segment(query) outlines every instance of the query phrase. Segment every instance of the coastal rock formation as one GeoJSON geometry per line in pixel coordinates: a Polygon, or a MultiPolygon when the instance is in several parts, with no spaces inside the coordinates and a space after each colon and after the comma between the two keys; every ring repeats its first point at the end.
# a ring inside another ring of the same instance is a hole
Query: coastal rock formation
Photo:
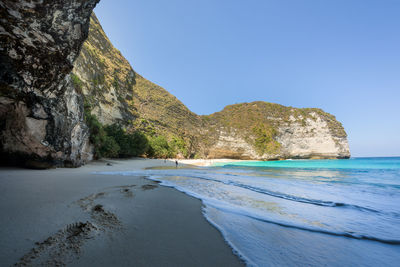
{"type": "Polygon", "coordinates": [[[72,76],[76,90],[81,92],[85,99],[85,107],[90,110],[91,114],[96,116],[101,123],[106,124],[118,123],[124,126],[128,131],[136,129],[149,133],[161,134],[170,138],[178,138],[187,144],[187,156],[194,155],[197,150],[197,133],[202,121],[200,117],[192,112],[180,101],[163,88],[149,81],[134,71],[128,61],[124,58],[119,50],[114,47],[106,35],[94,13],[93,13],[90,20],[89,36],[83,46],[80,54],[75,62],[72,76]]]}
{"type": "Polygon", "coordinates": [[[91,159],[91,152],[88,140],[88,131],[83,119],[83,101],[81,95],[75,90],[69,74],[73,68],[73,64],[80,51],[82,45],[88,34],[89,20],[90,15],[98,0],[91,0],[15,1],[7,0],[0,2],[0,43],[0,151],[2,163],[14,160],[20,164],[24,163],[32,167],[42,168],[53,165],[70,166],[78,166],[91,159]]]}
{"type": "Polygon", "coordinates": [[[75,88],[82,93],[85,97],[87,107],[91,109],[92,114],[96,115],[100,122],[104,124],[109,124],[117,122],[124,124],[134,119],[138,116],[133,105],[130,104],[133,97],[133,87],[135,83],[135,73],[129,63],[113,45],[105,34],[96,16],[92,13],[90,21],[89,35],[83,46],[80,54],[75,62],[72,76],[75,88]]]}
{"type": "Polygon", "coordinates": [[[75,62],[73,78],[76,89],[82,92],[85,98],[86,105],[97,118],[104,124],[118,123],[123,125],[128,131],[138,129],[151,135],[163,135],[168,139],[183,140],[187,153],[178,156],[185,157],[253,159],[265,160],[291,158],[346,158],[350,156],[346,133],[340,123],[331,115],[319,109],[301,109],[263,102],[246,103],[227,106],[220,112],[205,116],[199,116],[192,112],[180,101],[161,87],[147,80],[135,72],[129,63],[111,43],[104,32],[94,13],[91,19],[89,36],[84,45],[80,55],[75,62]]]}
{"type": "Polygon", "coordinates": [[[310,111],[309,115],[311,116],[305,120],[305,126],[297,122],[289,124],[284,124],[279,127],[279,133],[276,139],[282,146],[282,152],[281,157],[288,158],[350,158],[350,152],[346,134],[341,124],[331,115],[326,113],[324,115],[321,110],[319,113],[310,111]],[[337,125],[331,125],[331,123],[335,124],[337,125]]]}
{"type": "Polygon", "coordinates": [[[334,116],[319,109],[313,108],[300,109],[259,101],[260,102],[245,103],[227,106],[224,110],[204,117],[211,123],[207,135],[213,136],[213,140],[206,153],[210,158],[220,158],[255,159],[264,160],[294,158],[349,158],[350,154],[346,133],[340,122],[336,120],[334,116]]]}

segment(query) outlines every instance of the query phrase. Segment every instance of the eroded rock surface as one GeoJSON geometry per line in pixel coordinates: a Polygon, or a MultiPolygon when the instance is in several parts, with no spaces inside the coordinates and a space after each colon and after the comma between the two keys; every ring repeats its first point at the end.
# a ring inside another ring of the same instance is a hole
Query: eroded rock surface
{"type": "Polygon", "coordinates": [[[56,165],[63,166],[78,166],[91,159],[92,154],[88,139],[88,130],[83,119],[83,100],[72,84],[70,75],[75,59],[79,55],[81,47],[88,35],[89,19],[93,9],[99,0],[89,0],[85,1],[73,0],[15,1],[8,0],[0,2],[0,144],[1,162],[24,164],[31,167],[42,168],[56,165]]]}
{"type": "Polygon", "coordinates": [[[276,107],[277,104],[258,102],[231,105],[228,109],[210,116],[216,126],[206,129],[206,135],[212,135],[215,141],[210,143],[206,149],[209,158],[224,158],[270,160],[293,158],[304,159],[317,158],[321,159],[332,158],[350,158],[350,152],[346,133],[341,123],[336,120],[334,116],[319,109],[299,109],[288,107],[276,107]],[[245,119],[236,119],[239,114],[245,119]],[[281,112],[272,112],[278,108],[281,112]]]}
{"type": "Polygon", "coordinates": [[[96,115],[100,122],[106,124],[118,123],[125,124],[134,119],[138,116],[136,111],[132,104],[133,92],[133,87],[135,83],[135,73],[127,60],[122,55],[112,44],[104,32],[96,16],[93,12],[90,19],[89,35],[83,46],[80,54],[74,64],[73,74],[73,78],[75,82],[75,87],[82,92],[86,99],[86,103],[91,109],[92,114],[96,115]]]}

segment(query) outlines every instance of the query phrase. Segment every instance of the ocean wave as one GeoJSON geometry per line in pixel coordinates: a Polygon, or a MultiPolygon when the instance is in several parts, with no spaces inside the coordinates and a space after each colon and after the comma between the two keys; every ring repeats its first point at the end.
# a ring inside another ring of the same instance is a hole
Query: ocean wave
{"type": "MultiPolygon", "coordinates": [[[[187,174],[183,175],[174,173],[176,174],[163,174],[166,176],[182,177],[186,177],[200,179],[224,184],[238,187],[259,193],[274,197],[296,202],[314,205],[321,206],[330,207],[349,208],[376,213],[382,213],[382,212],[374,209],[357,205],[340,202],[312,199],[301,197],[273,191],[262,188],[252,186],[230,180],[224,181],[208,177],[187,174]]],[[[394,213],[390,215],[395,215],[394,213]]]]}
{"type": "Polygon", "coordinates": [[[352,208],[364,211],[367,211],[377,213],[381,213],[380,211],[373,209],[357,205],[340,202],[327,201],[323,200],[312,199],[291,195],[279,192],[272,191],[260,188],[239,183],[235,182],[230,182],[225,184],[227,184],[236,186],[250,190],[259,193],[271,196],[301,203],[311,204],[313,205],[329,207],[337,207],[352,208]]]}
{"type": "Polygon", "coordinates": [[[395,245],[400,245],[400,240],[396,239],[390,239],[377,237],[364,234],[347,231],[336,231],[315,227],[282,221],[269,219],[268,217],[258,215],[244,208],[234,205],[226,204],[214,199],[208,198],[203,195],[190,191],[184,188],[173,183],[162,180],[162,176],[158,175],[159,176],[149,176],[148,179],[159,181],[163,186],[172,187],[182,192],[199,199],[203,201],[206,206],[210,206],[219,210],[230,213],[247,217],[262,222],[274,224],[282,227],[317,233],[360,240],[365,240],[377,242],[386,244],[395,245]]]}
{"type": "Polygon", "coordinates": [[[335,236],[344,237],[360,240],[366,240],[378,242],[386,244],[395,245],[400,245],[400,240],[394,239],[386,239],[367,235],[359,234],[357,234],[353,232],[338,232],[326,230],[325,229],[308,227],[302,225],[290,224],[288,223],[271,220],[256,216],[248,214],[239,214],[243,216],[244,216],[260,221],[277,225],[288,228],[296,229],[306,231],[324,234],[335,236]]]}
{"type": "MultiPolygon", "coordinates": [[[[267,189],[241,183],[227,179],[228,180],[221,180],[210,177],[211,172],[193,172],[193,170],[190,172],[175,172],[175,171],[171,173],[154,171],[150,172],[147,171],[143,172],[139,171],[111,172],[100,172],[97,174],[106,174],[131,175],[142,175],[148,177],[155,175],[159,175],[169,177],[175,177],[192,178],[224,184],[241,188],[254,192],[294,202],[326,207],[339,208],[347,208],[362,211],[378,214],[387,215],[399,218],[400,217],[400,213],[382,211],[371,208],[349,203],[331,201],[327,200],[322,200],[302,197],[284,193],[270,190],[267,189]]],[[[228,175],[224,174],[224,176],[230,176],[234,177],[235,176],[230,174],[228,175]]]]}

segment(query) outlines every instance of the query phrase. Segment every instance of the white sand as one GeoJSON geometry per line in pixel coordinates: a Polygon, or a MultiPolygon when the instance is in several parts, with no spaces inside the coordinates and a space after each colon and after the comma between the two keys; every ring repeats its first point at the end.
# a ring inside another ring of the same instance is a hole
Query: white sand
{"type": "MultiPolygon", "coordinates": [[[[141,177],[104,175],[92,174],[98,171],[126,171],[158,166],[175,166],[175,161],[136,159],[134,160],[110,160],[94,162],[77,169],[32,170],[9,168],[0,168],[0,266],[10,266],[17,262],[32,265],[47,263],[51,265],[64,264],[76,266],[235,266],[243,265],[224,241],[220,233],[205,220],[201,213],[201,202],[173,189],[159,186],[154,182],[141,177]]],[[[178,160],[180,164],[194,163],[192,161],[178,160]]]]}

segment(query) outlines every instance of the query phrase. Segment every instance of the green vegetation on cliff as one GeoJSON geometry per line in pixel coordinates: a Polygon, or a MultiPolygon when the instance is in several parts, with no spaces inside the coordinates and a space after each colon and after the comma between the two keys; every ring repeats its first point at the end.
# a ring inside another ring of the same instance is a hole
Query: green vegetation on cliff
{"type": "Polygon", "coordinates": [[[142,156],[148,153],[149,149],[153,149],[149,145],[147,137],[142,133],[138,131],[135,131],[131,133],[127,133],[120,125],[114,124],[105,126],[100,123],[96,117],[96,116],[86,112],[85,116],[86,122],[89,128],[90,136],[90,141],[94,147],[94,154],[95,158],[107,157],[116,158],[132,157],[137,156],[142,156]]]}
{"type": "Polygon", "coordinates": [[[177,137],[173,137],[171,141],[168,141],[166,137],[162,135],[157,135],[153,132],[149,134],[139,130],[134,130],[129,132],[120,125],[116,123],[109,125],[104,125],[100,123],[96,116],[90,113],[90,107],[87,103],[85,106],[85,121],[89,128],[90,137],[90,141],[94,148],[94,154],[95,158],[107,157],[114,158],[119,158],[141,156],[160,158],[171,158],[180,155],[187,156],[187,149],[184,141],[177,137]]]}
{"type": "Polygon", "coordinates": [[[203,120],[209,123],[211,131],[215,131],[222,127],[227,131],[235,130],[239,135],[250,143],[256,151],[258,155],[268,154],[272,155],[280,153],[282,146],[276,139],[279,133],[279,128],[283,126],[289,126],[297,124],[303,127],[307,126],[307,120],[315,121],[320,118],[325,121],[332,135],[339,138],[344,138],[347,136],[340,122],[338,122],[334,116],[317,108],[299,108],[287,107],[282,105],[259,101],[254,102],[237,104],[226,106],[222,111],[211,114],[212,115],[203,116],[203,120]]]}
{"type": "Polygon", "coordinates": [[[265,154],[277,154],[280,152],[280,148],[281,146],[275,139],[277,135],[277,130],[274,128],[270,126],[264,124],[260,124],[251,129],[252,130],[255,138],[254,141],[254,146],[259,156],[260,155],[261,156],[265,154]]]}
{"type": "Polygon", "coordinates": [[[108,125],[104,127],[105,130],[108,136],[113,139],[120,148],[118,152],[118,157],[124,157],[141,156],[148,152],[149,147],[149,143],[147,138],[142,132],[138,131],[134,131],[129,133],[118,124],[111,124],[113,125],[108,125]]]}
{"type": "Polygon", "coordinates": [[[110,137],[105,130],[103,125],[99,122],[95,115],[91,115],[88,111],[85,115],[85,119],[86,123],[89,128],[90,140],[91,143],[94,147],[94,158],[109,157],[116,157],[119,155],[120,147],[116,142],[114,138],[110,137]]]}

